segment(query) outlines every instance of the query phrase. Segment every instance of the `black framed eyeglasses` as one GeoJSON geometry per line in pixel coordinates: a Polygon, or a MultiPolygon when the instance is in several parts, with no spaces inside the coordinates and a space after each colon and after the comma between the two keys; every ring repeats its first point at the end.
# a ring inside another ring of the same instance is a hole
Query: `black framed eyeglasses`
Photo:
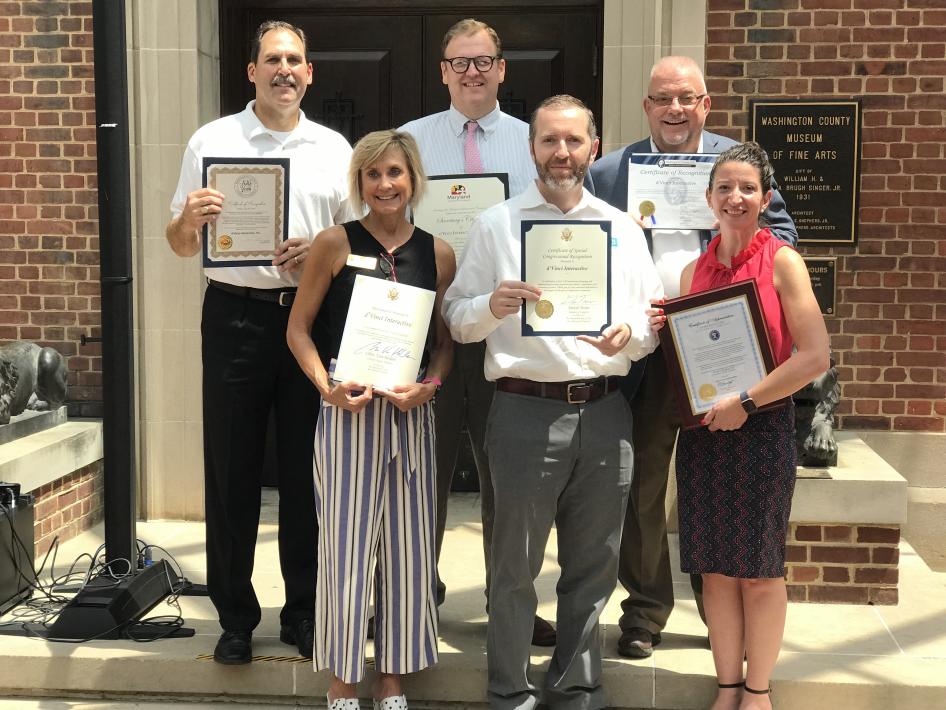
{"type": "Polygon", "coordinates": [[[396,282],[398,282],[395,264],[395,258],[393,253],[380,253],[380,258],[379,267],[386,279],[396,282]]]}
{"type": "Polygon", "coordinates": [[[484,73],[489,71],[492,67],[495,60],[501,58],[501,55],[492,56],[484,55],[473,57],[465,57],[443,58],[442,61],[448,63],[455,72],[459,74],[463,74],[467,72],[471,63],[479,71],[484,73]]]}
{"type": "Polygon", "coordinates": [[[652,96],[648,95],[648,99],[658,107],[670,107],[676,100],[680,106],[684,108],[692,108],[708,94],[698,94],[700,95],[691,94],[687,94],[680,96],[652,96]]]}

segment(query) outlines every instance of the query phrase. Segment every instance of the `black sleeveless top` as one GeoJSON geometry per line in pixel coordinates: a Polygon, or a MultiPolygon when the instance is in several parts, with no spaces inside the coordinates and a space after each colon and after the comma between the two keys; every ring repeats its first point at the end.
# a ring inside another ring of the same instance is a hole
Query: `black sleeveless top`
{"type": "MultiPolygon", "coordinates": [[[[393,263],[397,282],[436,291],[437,271],[433,236],[416,226],[410,239],[390,254],[358,220],[340,225],[345,229],[351,254],[372,258],[377,262],[374,269],[366,269],[346,264],[332,280],[314,323],[312,335],[324,366],[328,369],[330,360],[338,355],[356,275],[360,274],[381,279],[390,278],[382,269],[385,255],[389,264],[393,263]]],[[[432,327],[429,332],[421,363],[422,368],[427,366],[435,335],[432,327]]]]}

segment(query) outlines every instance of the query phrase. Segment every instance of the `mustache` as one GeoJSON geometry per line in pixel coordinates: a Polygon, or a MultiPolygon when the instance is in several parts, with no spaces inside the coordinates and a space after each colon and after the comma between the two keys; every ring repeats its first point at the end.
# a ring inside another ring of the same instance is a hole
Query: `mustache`
{"type": "Polygon", "coordinates": [[[277,75],[271,82],[271,86],[285,86],[296,87],[296,81],[294,77],[290,75],[288,76],[281,76],[277,75]]]}

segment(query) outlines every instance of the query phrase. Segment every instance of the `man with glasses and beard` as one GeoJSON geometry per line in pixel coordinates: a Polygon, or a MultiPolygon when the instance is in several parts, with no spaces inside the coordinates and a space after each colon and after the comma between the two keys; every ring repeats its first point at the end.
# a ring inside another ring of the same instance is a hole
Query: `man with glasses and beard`
{"type": "MultiPolygon", "coordinates": [[[[625,382],[624,391],[631,404],[633,416],[634,475],[624,523],[618,577],[628,596],[622,601],[621,632],[617,648],[620,655],[633,658],[648,658],[661,640],[661,633],[673,608],[674,600],[667,536],[665,501],[670,461],[680,420],[661,352],[636,363],[625,382]]],[[[729,138],[703,130],[711,103],[701,70],[692,58],[668,55],[653,66],[643,107],[651,132],[650,137],[608,154],[591,167],[586,185],[593,194],[622,211],[627,211],[628,165],[631,153],[720,153],[737,143],[729,138]]],[[[710,231],[646,229],[645,234],[667,297],[680,296],[680,276],[684,267],[698,257],[713,236],[710,231]]],[[[794,245],[798,239],[795,227],[777,190],[763,216],[775,237],[794,245]]],[[[695,574],[691,579],[702,616],[701,579],[695,574]]],[[[702,202],[703,194],[692,197],[702,202]]]]}
{"type": "Polygon", "coordinates": [[[615,585],[620,527],[632,471],[629,407],[619,391],[621,378],[633,362],[653,350],[656,341],[644,314],[651,300],[662,297],[662,288],[639,227],[624,214],[586,192],[581,184],[599,146],[593,115],[580,100],[565,95],[548,98],[534,112],[530,125],[530,149],[539,177],[524,193],[482,213],[474,225],[455,280],[444,296],[444,312],[453,337],[460,342],[486,341],[485,375],[496,387],[485,442],[492,474],[495,507],[488,629],[489,700],[491,708],[529,710],[541,702],[556,707],[602,708],[606,703],[600,680],[601,669],[598,618],[615,585]],[[524,301],[537,302],[542,294],[536,286],[521,281],[521,222],[525,220],[611,221],[611,323],[597,336],[522,337],[520,314],[524,301]],[[537,605],[534,584],[543,564],[546,544],[553,523],[557,526],[559,564],[557,646],[550,663],[542,695],[529,678],[531,621],[537,605]]]}
{"type": "MultiPolygon", "coordinates": [[[[528,150],[528,124],[500,110],[497,97],[507,69],[500,38],[493,28],[477,20],[468,18],[458,22],[448,29],[442,41],[441,75],[450,95],[449,109],[410,122],[398,129],[413,134],[419,146],[424,169],[428,176],[486,173],[507,173],[509,181],[510,196],[518,195],[532,183],[537,173],[528,150]]],[[[464,424],[467,428],[479,480],[487,597],[490,583],[490,551],[492,540],[493,500],[489,466],[483,447],[487,416],[495,387],[483,375],[485,343],[473,342],[454,347],[454,364],[435,401],[437,465],[437,500],[436,553],[439,560],[444,534],[449,496],[464,424]]],[[[536,616],[533,623],[533,644],[541,646],[555,645],[555,630],[549,622],[536,616]]],[[[443,604],[447,587],[438,575],[438,604],[443,604]]]]}
{"type": "Polygon", "coordinates": [[[207,571],[208,589],[223,631],[214,651],[214,660],[225,665],[246,664],[252,660],[251,636],[262,614],[251,580],[260,511],[260,493],[266,432],[270,410],[275,411],[279,509],[279,552],[286,599],[280,614],[280,640],[296,647],[302,656],[312,656],[318,536],[312,473],[313,440],[320,402],[318,392],[301,370],[286,343],[286,328],[296,289],[314,235],[350,216],[346,175],[352,149],[340,134],[306,119],[299,106],[313,75],[303,31],[283,21],[266,21],[256,30],[246,74],[255,87],[255,99],[240,113],[218,119],[200,128],[188,142],[171,208],[172,218],[165,231],[174,253],[187,258],[202,251],[201,229],[228,209],[224,193],[202,186],[202,157],[277,157],[290,159],[288,229],[290,237],[278,245],[268,266],[229,266],[204,270],[208,281],[202,310],[203,422],[207,571]]]}

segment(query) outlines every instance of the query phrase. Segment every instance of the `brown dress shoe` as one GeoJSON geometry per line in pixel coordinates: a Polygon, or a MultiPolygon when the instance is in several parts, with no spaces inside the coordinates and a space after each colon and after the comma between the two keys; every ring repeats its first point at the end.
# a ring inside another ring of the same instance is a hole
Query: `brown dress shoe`
{"type": "Polygon", "coordinates": [[[534,624],[531,644],[536,646],[547,647],[555,646],[557,641],[557,634],[555,628],[546,620],[536,615],[534,619],[534,624]]]}
{"type": "Polygon", "coordinates": [[[617,645],[618,654],[624,657],[641,659],[650,657],[653,652],[653,648],[662,641],[660,633],[653,634],[647,630],[639,627],[635,627],[623,631],[617,645]]]}

